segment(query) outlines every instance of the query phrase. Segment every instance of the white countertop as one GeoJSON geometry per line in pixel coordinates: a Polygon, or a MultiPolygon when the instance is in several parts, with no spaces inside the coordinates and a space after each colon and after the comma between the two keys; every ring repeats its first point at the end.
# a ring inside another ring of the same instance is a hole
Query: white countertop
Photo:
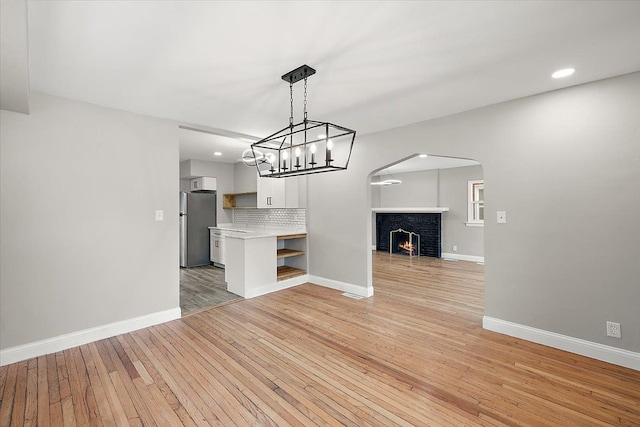
{"type": "Polygon", "coordinates": [[[299,234],[306,233],[306,228],[302,227],[277,227],[261,225],[243,224],[226,223],[213,227],[209,227],[209,229],[222,231],[225,237],[240,239],[252,239],[270,237],[275,237],[283,235],[299,234]]]}

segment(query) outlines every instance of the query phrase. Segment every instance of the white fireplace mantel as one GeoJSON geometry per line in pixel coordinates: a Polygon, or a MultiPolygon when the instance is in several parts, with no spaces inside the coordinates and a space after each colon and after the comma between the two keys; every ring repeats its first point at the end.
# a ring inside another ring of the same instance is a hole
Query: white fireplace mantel
{"type": "Polygon", "coordinates": [[[384,208],[372,208],[372,212],[377,213],[441,213],[449,211],[449,207],[392,207],[390,208],[386,207],[384,208]]]}

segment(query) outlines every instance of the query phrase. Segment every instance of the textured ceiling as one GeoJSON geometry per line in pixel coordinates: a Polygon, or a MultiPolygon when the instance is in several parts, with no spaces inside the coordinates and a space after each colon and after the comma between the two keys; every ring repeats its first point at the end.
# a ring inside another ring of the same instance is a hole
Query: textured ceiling
{"type": "MultiPolygon", "coordinates": [[[[125,2],[29,1],[29,45],[31,88],[37,91],[191,124],[263,137],[287,125],[289,112],[289,90],[279,76],[305,63],[317,69],[317,74],[309,79],[309,118],[334,122],[357,130],[360,135],[573,85],[640,70],[640,2],[525,2],[413,2],[356,1],[283,2],[129,1],[125,2]],[[569,65],[578,69],[572,77],[562,80],[550,79],[551,72],[569,65]]],[[[301,118],[301,83],[295,88],[296,122],[301,118]]]]}

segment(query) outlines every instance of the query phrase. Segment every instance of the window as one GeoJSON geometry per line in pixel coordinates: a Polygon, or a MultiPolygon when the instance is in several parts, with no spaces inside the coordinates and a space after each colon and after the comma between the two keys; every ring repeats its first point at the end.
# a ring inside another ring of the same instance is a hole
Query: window
{"type": "Polygon", "coordinates": [[[468,181],[468,219],[466,224],[469,226],[484,226],[484,184],[483,180],[474,180],[472,181],[468,181]]]}

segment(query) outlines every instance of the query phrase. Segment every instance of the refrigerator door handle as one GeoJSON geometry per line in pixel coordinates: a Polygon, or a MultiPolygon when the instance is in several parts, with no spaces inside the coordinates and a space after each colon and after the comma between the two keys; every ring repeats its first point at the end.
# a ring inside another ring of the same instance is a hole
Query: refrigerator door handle
{"type": "Polygon", "coordinates": [[[180,214],[180,267],[187,267],[187,231],[186,214],[180,214]]]}

